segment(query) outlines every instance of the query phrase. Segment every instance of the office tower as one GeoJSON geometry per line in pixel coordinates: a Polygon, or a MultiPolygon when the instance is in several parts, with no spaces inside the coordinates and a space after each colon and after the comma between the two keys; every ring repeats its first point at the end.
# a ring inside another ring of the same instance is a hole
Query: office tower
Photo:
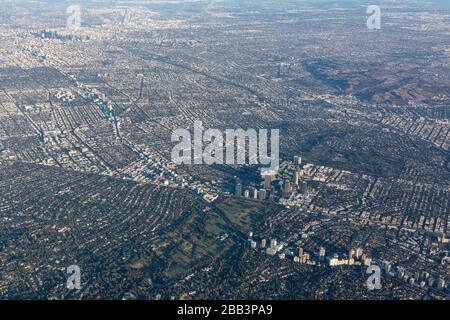
{"type": "Polygon", "coordinates": [[[292,192],[291,191],[291,185],[289,180],[287,178],[284,182],[284,191],[288,193],[292,192]]]}
{"type": "Polygon", "coordinates": [[[261,189],[260,191],[259,189],[259,200],[264,201],[266,198],[266,191],[265,189],[261,189]]]}
{"type": "Polygon", "coordinates": [[[324,247],[320,247],[319,254],[319,258],[321,261],[324,260],[326,252],[325,248],[324,247]]]}
{"type": "Polygon", "coordinates": [[[294,159],[294,164],[297,165],[301,165],[302,163],[302,157],[298,156],[295,156],[294,159]]]}
{"type": "Polygon", "coordinates": [[[253,233],[251,230],[249,233],[249,239],[252,239],[253,237],[253,233]]]}
{"type": "Polygon", "coordinates": [[[241,197],[242,193],[242,185],[239,181],[236,185],[235,190],[235,196],[237,197],[241,197]]]}
{"type": "Polygon", "coordinates": [[[257,247],[257,242],[255,241],[251,241],[251,247],[252,249],[256,249],[257,247]]]}
{"type": "Polygon", "coordinates": [[[307,183],[306,181],[302,181],[301,183],[300,192],[302,194],[306,194],[307,192],[307,183]]]}
{"type": "Polygon", "coordinates": [[[262,239],[261,242],[261,248],[265,248],[266,246],[266,239],[262,239]]]}
{"type": "Polygon", "coordinates": [[[254,199],[258,199],[258,190],[259,189],[255,188],[253,190],[253,197],[254,199]]]}
{"type": "Polygon", "coordinates": [[[270,190],[271,188],[272,176],[268,174],[264,175],[264,189],[266,190],[270,190]]]}
{"type": "Polygon", "coordinates": [[[355,250],[354,249],[350,249],[348,258],[349,260],[353,258],[355,254],[355,250]]]}
{"type": "Polygon", "coordinates": [[[357,248],[356,251],[356,257],[358,258],[362,256],[363,254],[363,249],[361,248],[357,248]]]}
{"type": "Polygon", "coordinates": [[[302,256],[305,263],[309,261],[310,259],[310,255],[308,253],[304,253],[303,256],[302,256]]]}
{"type": "Polygon", "coordinates": [[[419,281],[420,279],[420,272],[418,271],[416,271],[414,277],[416,281],[419,281]]]}
{"type": "Polygon", "coordinates": [[[287,178],[284,182],[283,193],[283,197],[287,198],[288,197],[290,196],[291,192],[291,187],[290,182],[287,178]]]}
{"type": "Polygon", "coordinates": [[[270,242],[270,248],[274,249],[277,245],[277,240],[275,239],[271,239],[270,242]]]}
{"type": "Polygon", "coordinates": [[[301,180],[303,173],[301,169],[297,169],[295,173],[294,182],[295,185],[298,186],[301,180]]]}
{"type": "Polygon", "coordinates": [[[298,257],[302,257],[303,255],[303,248],[299,247],[298,250],[298,257]]]}
{"type": "Polygon", "coordinates": [[[249,194],[249,190],[245,190],[244,193],[244,198],[249,198],[250,192],[249,194]]]}

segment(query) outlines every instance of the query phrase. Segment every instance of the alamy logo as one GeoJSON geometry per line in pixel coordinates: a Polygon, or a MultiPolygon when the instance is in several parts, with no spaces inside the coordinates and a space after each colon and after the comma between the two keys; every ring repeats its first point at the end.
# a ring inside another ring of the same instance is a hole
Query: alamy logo
{"type": "Polygon", "coordinates": [[[367,279],[366,283],[368,290],[375,290],[375,289],[379,290],[382,288],[381,283],[381,268],[376,265],[372,265],[366,269],[366,274],[371,274],[369,278],[367,279]]]}
{"type": "Polygon", "coordinates": [[[367,9],[366,13],[370,15],[367,20],[367,26],[369,30],[380,29],[381,29],[381,11],[380,6],[376,5],[369,5],[367,9]]]}
{"type": "Polygon", "coordinates": [[[72,265],[67,268],[67,272],[70,276],[68,277],[66,285],[68,290],[81,290],[81,270],[79,266],[75,265],[72,265]]]}
{"type": "Polygon", "coordinates": [[[189,165],[206,164],[210,165],[217,164],[240,165],[261,165],[266,166],[270,165],[271,170],[277,171],[279,167],[279,129],[274,129],[270,130],[270,157],[268,147],[269,141],[267,129],[250,129],[246,130],[240,129],[226,129],[224,133],[218,129],[204,129],[201,121],[195,121],[193,138],[190,131],[186,129],[178,129],[173,132],[171,138],[172,142],[179,142],[173,149],[171,155],[172,162],[178,165],[183,164],[189,165]]]}
{"type": "Polygon", "coordinates": [[[75,31],[80,29],[81,25],[81,7],[78,5],[72,5],[67,8],[66,13],[71,15],[67,18],[67,28],[75,31]]]}

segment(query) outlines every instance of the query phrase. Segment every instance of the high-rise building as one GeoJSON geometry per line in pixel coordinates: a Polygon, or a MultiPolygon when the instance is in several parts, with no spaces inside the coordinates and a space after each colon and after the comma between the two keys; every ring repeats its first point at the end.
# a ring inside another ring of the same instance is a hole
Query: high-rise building
{"type": "Polygon", "coordinates": [[[300,193],[302,194],[306,194],[307,192],[308,187],[307,186],[307,182],[303,180],[304,181],[301,181],[300,193]]]}
{"type": "Polygon", "coordinates": [[[258,199],[258,190],[259,189],[255,188],[253,190],[253,197],[254,199],[258,199]]]}
{"type": "Polygon", "coordinates": [[[265,189],[261,189],[258,194],[259,200],[263,201],[266,200],[267,194],[266,196],[266,191],[265,189]]]}
{"type": "Polygon", "coordinates": [[[266,246],[266,239],[262,239],[261,242],[261,248],[265,248],[266,246]]]}
{"type": "Polygon", "coordinates": [[[264,189],[266,190],[270,190],[271,188],[272,176],[268,174],[264,175],[264,189]]]}
{"type": "Polygon", "coordinates": [[[271,239],[270,242],[270,248],[274,249],[277,245],[277,240],[275,239],[271,239]]]}
{"type": "Polygon", "coordinates": [[[244,198],[249,198],[250,193],[249,190],[245,190],[244,193],[244,198]]]}
{"type": "Polygon", "coordinates": [[[298,249],[298,257],[302,257],[303,255],[303,249],[304,248],[300,247],[298,249]]]}
{"type": "Polygon", "coordinates": [[[283,191],[283,197],[287,198],[288,197],[290,196],[291,192],[291,185],[289,180],[287,178],[284,182],[283,191]]]}
{"type": "Polygon", "coordinates": [[[357,248],[355,253],[357,258],[360,258],[363,254],[363,249],[361,248],[357,248]]]}
{"type": "Polygon", "coordinates": [[[356,252],[354,249],[350,249],[348,258],[349,260],[353,258],[356,252]]]}
{"type": "Polygon", "coordinates": [[[242,184],[239,182],[238,181],[235,187],[235,196],[237,197],[241,197],[242,195],[242,184]]]}
{"type": "Polygon", "coordinates": [[[414,275],[415,280],[418,281],[421,279],[420,276],[420,272],[418,271],[416,271],[414,275]]]}
{"type": "Polygon", "coordinates": [[[319,258],[321,261],[324,260],[326,252],[325,248],[324,247],[320,247],[319,252],[319,258]]]}
{"type": "Polygon", "coordinates": [[[294,183],[297,187],[299,185],[300,179],[301,178],[300,175],[300,170],[296,170],[294,178],[294,183]]]}

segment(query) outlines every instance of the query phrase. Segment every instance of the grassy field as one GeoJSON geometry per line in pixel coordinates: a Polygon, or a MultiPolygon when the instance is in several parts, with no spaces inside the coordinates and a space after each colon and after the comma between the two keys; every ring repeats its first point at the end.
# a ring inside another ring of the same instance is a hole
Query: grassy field
{"type": "Polygon", "coordinates": [[[189,214],[175,229],[165,235],[162,242],[158,246],[158,255],[164,259],[167,263],[164,269],[164,274],[169,278],[175,278],[202,264],[207,265],[210,261],[226,254],[236,241],[236,236],[248,231],[254,223],[260,220],[260,219],[268,209],[268,205],[260,202],[233,198],[226,198],[216,209],[206,212],[197,212],[189,214]]]}
{"type": "Polygon", "coordinates": [[[246,231],[250,229],[253,224],[261,220],[262,216],[270,209],[274,206],[269,204],[258,201],[247,200],[235,198],[229,198],[218,206],[218,207],[223,213],[230,222],[241,230],[246,231]]]}

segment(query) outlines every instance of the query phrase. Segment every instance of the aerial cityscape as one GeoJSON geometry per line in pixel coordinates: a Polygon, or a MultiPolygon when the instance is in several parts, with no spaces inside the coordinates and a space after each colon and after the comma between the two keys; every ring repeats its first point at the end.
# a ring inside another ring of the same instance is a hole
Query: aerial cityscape
{"type": "Polygon", "coordinates": [[[0,300],[447,300],[450,295],[450,2],[442,0],[419,1],[313,0],[102,0],[0,1],[0,300]]]}

